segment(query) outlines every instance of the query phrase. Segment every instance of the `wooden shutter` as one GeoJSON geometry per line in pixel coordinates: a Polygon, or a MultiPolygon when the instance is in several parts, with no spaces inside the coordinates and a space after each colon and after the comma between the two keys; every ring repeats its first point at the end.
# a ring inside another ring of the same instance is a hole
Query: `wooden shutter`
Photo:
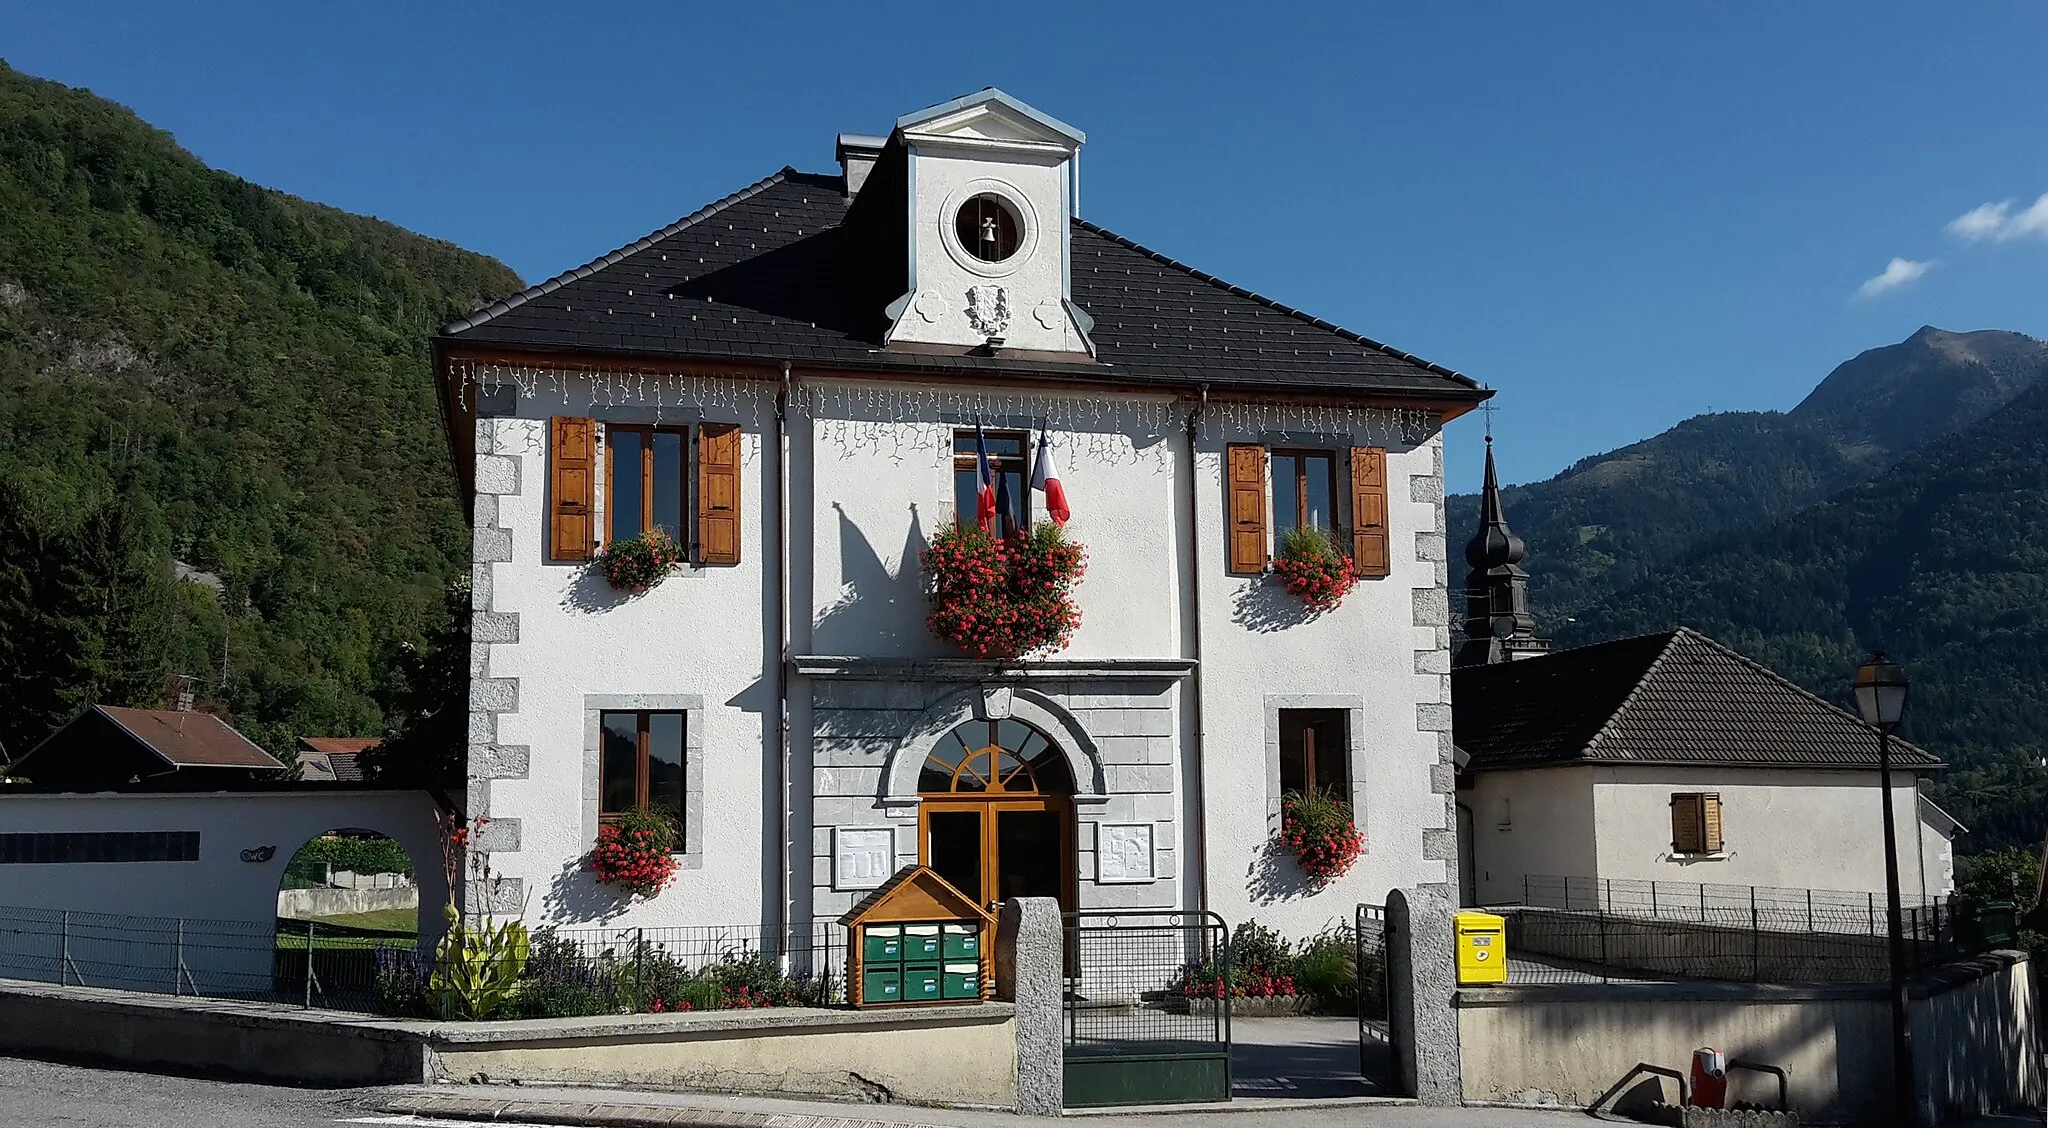
{"type": "Polygon", "coordinates": [[[1228,552],[1228,571],[1233,574],[1256,574],[1265,571],[1267,558],[1266,499],[1266,449],[1259,444],[1231,444],[1227,446],[1228,552]]]}
{"type": "Polygon", "coordinates": [[[1717,793],[1703,793],[1700,798],[1703,853],[1716,854],[1723,852],[1723,843],[1721,802],[1717,793]]]}
{"type": "Polygon", "coordinates": [[[740,485],[741,431],[736,424],[705,423],[699,429],[698,456],[698,560],[704,565],[734,565],[740,563],[740,485]]]}
{"type": "Polygon", "coordinates": [[[597,541],[594,514],[596,423],[591,418],[555,417],[551,420],[550,481],[551,488],[549,550],[550,559],[561,561],[590,560],[597,541]]]}
{"type": "Polygon", "coordinates": [[[1355,567],[1360,576],[1373,578],[1386,577],[1390,571],[1391,554],[1387,518],[1388,508],[1387,499],[1385,453],[1384,448],[1354,447],[1351,451],[1351,471],[1353,542],[1352,548],[1355,567]]]}
{"type": "Polygon", "coordinates": [[[1710,852],[1705,849],[1703,797],[1700,793],[1676,793],[1670,798],[1673,854],[1696,854],[1710,852]]]}

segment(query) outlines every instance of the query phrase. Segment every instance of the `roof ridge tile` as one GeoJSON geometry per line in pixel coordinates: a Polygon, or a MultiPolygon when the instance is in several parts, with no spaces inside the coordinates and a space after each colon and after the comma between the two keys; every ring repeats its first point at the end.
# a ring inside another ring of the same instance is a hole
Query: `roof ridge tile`
{"type": "Polygon", "coordinates": [[[1639,639],[1653,638],[1660,634],[1669,635],[1655,658],[1643,669],[1628,692],[1587,742],[1579,754],[1580,758],[1589,760],[1593,758],[1592,754],[1628,711],[1673,651],[1675,641],[1679,633],[1676,629],[1665,632],[1654,632],[1634,638],[1639,639]]]}

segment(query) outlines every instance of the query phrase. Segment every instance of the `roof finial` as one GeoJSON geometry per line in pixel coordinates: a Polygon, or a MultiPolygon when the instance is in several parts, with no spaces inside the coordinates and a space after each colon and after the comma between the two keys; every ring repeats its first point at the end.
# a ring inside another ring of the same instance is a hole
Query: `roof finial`
{"type": "Polygon", "coordinates": [[[1485,426],[1485,441],[1489,446],[1493,440],[1492,420],[1494,409],[1491,397],[1480,404],[1485,426]]]}

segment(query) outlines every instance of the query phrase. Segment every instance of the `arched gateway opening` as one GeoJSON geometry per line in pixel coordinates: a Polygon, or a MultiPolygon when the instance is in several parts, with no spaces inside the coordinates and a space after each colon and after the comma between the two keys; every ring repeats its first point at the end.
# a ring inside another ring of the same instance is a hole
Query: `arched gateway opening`
{"type": "Polygon", "coordinates": [[[1064,756],[1042,732],[1020,720],[1006,719],[965,721],[940,738],[923,763],[918,782],[920,859],[960,890],[988,906],[1013,897],[1038,896],[1057,898],[1065,910],[1074,908],[1075,843],[1074,782],[1064,756]]]}

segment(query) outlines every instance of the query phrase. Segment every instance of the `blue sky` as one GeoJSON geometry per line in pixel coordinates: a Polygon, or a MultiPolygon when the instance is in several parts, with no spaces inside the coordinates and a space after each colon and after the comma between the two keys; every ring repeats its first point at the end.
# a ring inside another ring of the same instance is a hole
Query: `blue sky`
{"type": "MultiPolygon", "coordinates": [[[[121,100],[212,164],[253,180],[495,254],[532,282],[581,263],[783,166],[830,171],[836,131],[883,131],[896,115],[992,83],[1087,131],[1082,204],[1088,218],[1182,260],[1497,386],[1503,476],[1530,481],[1706,410],[1788,409],[1837,362],[1930,324],[2048,334],[2048,5],[1843,3],[1291,4],[365,4],[68,3],[0,10],[0,55],[17,68],[121,100]]],[[[1477,484],[1477,416],[1452,427],[1452,487],[1477,484]]]]}

